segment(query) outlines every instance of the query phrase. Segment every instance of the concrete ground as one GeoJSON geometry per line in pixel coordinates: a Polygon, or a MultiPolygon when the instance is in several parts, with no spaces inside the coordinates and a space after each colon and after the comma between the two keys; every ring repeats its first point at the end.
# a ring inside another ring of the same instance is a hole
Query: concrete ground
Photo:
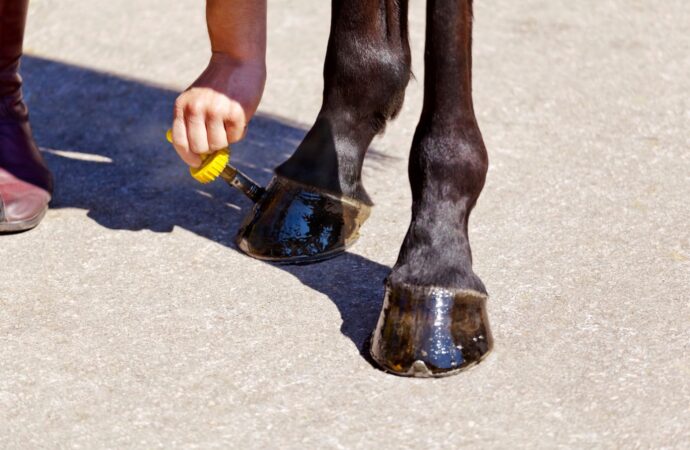
{"type": "MultiPolygon", "coordinates": [[[[365,183],[377,205],[359,243],[345,257],[309,267],[278,267],[246,258],[233,247],[232,237],[250,202],[218,183],[205,188],[193,182],[163,137],[176,94],[195,78],[209,55],[201,1],[32,0],[23,73],[36,136],[58,181],[53,206],[39,229],[0,238],[0,445],[5,448],[556,448],[690,448],[690,76],[690,10],[685,1],[619,0],[497,0],[476,2],[475,73],[476,110],[492,158],[488,181],[470,224],[476,270],[488,287],[496,350],[485,363],[459,376],[438,380],[402,379],[375,370],[359,352],[381,308],[382,280],[395,260],[409,220],[410,195],[406,175],[406,157],[421,105],[424,1],[412,0],[411,27],[415,74],[403,113],[374,144],[365,168],[365,183]]],[[[264,103],[245,143],[235,146],[235,162],[262,183],[270,179],[272,168],[290,154],[318,112],[330,2],[270,0],[269,80],[264,103]]]]}

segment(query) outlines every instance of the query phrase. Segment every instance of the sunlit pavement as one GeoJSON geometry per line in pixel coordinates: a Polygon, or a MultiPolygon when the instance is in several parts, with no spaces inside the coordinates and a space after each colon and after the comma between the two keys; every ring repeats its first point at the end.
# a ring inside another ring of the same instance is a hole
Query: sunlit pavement
{"type": "MultiPolygon", "coordinates": [[[[249,259],[235,249],[232,236],[251,203],[219,182],[206,188],[195,183],[164,139],[175,95],[201,72],[209,55],[202,3],[198,1],[32,0],[23,71],[34,130],[58,181],[53,206],[36,231],[0,238],[0,443],[2,448],[194,448],[343,448],[688,447],[690,443],[690,207],[690,132],[690,45],[687,38],[690,10],[681,0],[475,1],[475,107],[492,158],[487,184],[470,223],[476,270],[491,292],[490,315],[497,348],[486,362],[458,376],[435,381],[397,378],[374,369],[360,352],[379,314],[383,279],[395,260],[408,223],[410,198],[405,161],[421,106],[424,2],[413,0],[411,27],[415,75],[402,114],[373,145],[365,169],[365,184],[377,204],[358,244],[344,257],[314,266],[283,268],[249,259]]],[[[321,74],[329,23],[329,1],[270,0],[269,79],[264,103],[245,143],[234,147],[234,162],[259,182],[268,182],[272,168],[292,153],[321,104],[321,74]]]]}

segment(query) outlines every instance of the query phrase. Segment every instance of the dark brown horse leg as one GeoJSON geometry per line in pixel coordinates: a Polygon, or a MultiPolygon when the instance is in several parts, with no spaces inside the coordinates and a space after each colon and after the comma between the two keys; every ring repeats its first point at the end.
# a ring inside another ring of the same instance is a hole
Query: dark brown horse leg
{"type": "Polygon", "coordinates": [[[324,91],[322,108],[313,127],[291,158],[277,169],[277,174],[338,193],[364,200],[369,200],[361,185],[361,168],[365,153],[375,135],[383,131],[387,121],[395,116],[402,106],[405,89],[410,77],[410,56],[407,38],[407,0],[333,0],[331,28],[324,68],[324,91]]]}
{"type": "Polygon", "coordinates": [[[472,0],[428,0],[425,64],[425,96],[423,110],[415,135],[410,156],[409,173],[413,196],[412,221],[395,266],[387,281],[384,308],[372,340],[372,357],[387,370],[403,375],[440,376],[457,372],[481,360],[492,348],[492,340],[485,311],[486,293],[484,285],[472,270],[472,259],[468,236],[468,218],[483,187],[488,165],[487,153],[474,115],[471,88],[471,72],[472,0]]]}
{"type": "Polygon", "coordinates": [[[276,169],[276,177],[267,190],[267,194],[246,219],[238,236],[238,245],[243,251],[256,258],[286,263],[301,263],[318,261],[339,254],[356,239],[360,225],[366,219],[371,202],[361,183],[362,163],[368,147],[376,134],[382,132],[387,121],[393,118],[401,108],[405,90],[410,77],[410,56],[407,32],[407,0],[332,0],[331,30],[325,63],[323,103],[315,123],[290,159],[276,169]]]}

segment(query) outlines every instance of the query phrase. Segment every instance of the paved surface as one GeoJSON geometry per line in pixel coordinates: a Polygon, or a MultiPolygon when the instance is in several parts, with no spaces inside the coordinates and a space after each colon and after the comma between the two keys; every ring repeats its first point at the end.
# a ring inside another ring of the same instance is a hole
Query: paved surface
{"type": "MultiPolygon", "coordinates": [[[[360,241],[347,256],[315,266],[283,269],[246,258],[232,247],[232,236],[249,203],[220,184],[204,188],[194,183],[163,139],[174,97],[203,67],[209,51],[199,1],[32,0],[24,71],[36,135],[59,182],[54,203],[44,223],[32,233],[0,237],[0,447],[276,448],[643,447],[689,448],[690,444],[690,210],[690,77],[690,12],[685,1],[620,0],[476,1],[475,78],[476,106],[492,159],[488,182],[470,225],[477,270],[491,292],[490,312],[497,349],[487,362],[460,376],[434,381],[395,378],[372,368],[359,352],[379,313],[383,278],[395,260],[410,215],[405,159],[421,103],[421,82],[411,83],[404,113],[374,145],[365,169],[366,184],[377,205],[360,241]]],[[[328,2],[271,0],[270,78],[263,107],[245,143],[236,147],[236,162],[261,182],[268,181],[272,167],[289,155],[318,110],[329,13],[328,2]]],[[[411,20],[416,76],[423,80],[423,1],[414,0],[411,20]]]]}

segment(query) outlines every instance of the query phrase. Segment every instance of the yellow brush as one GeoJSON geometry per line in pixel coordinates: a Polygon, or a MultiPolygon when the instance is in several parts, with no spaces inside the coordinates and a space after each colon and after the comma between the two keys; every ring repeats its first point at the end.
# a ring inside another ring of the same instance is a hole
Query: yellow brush
{"type": "MultiPolygon", "coordinates": [[[[255,182],[230,164],[230,151],[229,147],[208,155],[200,155],[203,164],[198,168],[189,167],[191,176],[202,184],[206,184],[212,182],[220,176],[231,186],[239,190],[255,202],[259,201],[265,190],[255,182]]],[[[172,143],[172,130],[167,130],[166,137],[168,142],[172,143]]]]}

